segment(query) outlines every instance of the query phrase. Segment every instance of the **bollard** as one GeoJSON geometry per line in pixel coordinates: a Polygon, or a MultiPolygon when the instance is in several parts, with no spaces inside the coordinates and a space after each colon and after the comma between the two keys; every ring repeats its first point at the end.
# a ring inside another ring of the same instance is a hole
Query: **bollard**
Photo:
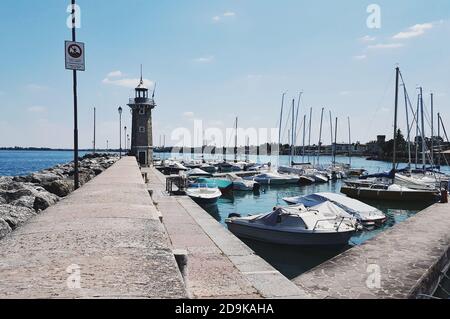
{"type": "Polygon", "coordinates": [[[441,203],[445,204],[448,203],[448,193],[446,189],[442,189],[441,192],[441,203]]]}
{"type": "Polygon", "coordinates": [[[177,264],[184,280],[186,281],[187,277],[187,275],[188,255],[186,250],[178,249],[173,251],[177,264]]]}

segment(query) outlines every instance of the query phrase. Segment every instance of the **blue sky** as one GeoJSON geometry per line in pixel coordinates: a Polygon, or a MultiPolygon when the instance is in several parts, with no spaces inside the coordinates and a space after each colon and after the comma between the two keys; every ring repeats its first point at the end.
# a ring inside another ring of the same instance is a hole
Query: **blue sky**
{"type": "MultiPolygon", "coordinates": [[[[92,107],[97,107],[98,126],[97,145],[104,148],[108,139],[111,147],[118,146],[118,105],[125,106],[139,77],[139,64],[144,64],[144,75],[149,83],[157,82],[156,102],[158,106],[154,113],[154,142],[159,145],[159,136],[166,133],[168,145],[172,130],[181,126],[192,129],[193,119],[202,119],[207,127],[232,128],[235,115],[240,117],[240,127],[277,127],[282,92],[288,91],[288,101],[304,90],[302,115],[310,107],[314,108],[312,141],[318,141],[319,111],[324,106],[327,111],[324,140],[329,141],[328,109],[339,118],[339,141],[347,140],[346,117],[351,116],[354,140],[369,141],[379,134],[392,134],[394,67],[399,62],[411,96],[416,95],[416,85],[422,85],[426,94],[435,92],[435,109],[441,112],[447,124],[450,120],[450,2],[446,0],[423,1],[419,0],[376,1],[226,0],[153,1],[149,0],[78,0],[81,10],[81,28],[77,30],[78,40],[87,43],[87,71],[79,74],[79,119],[81,147],[90,147],[92,139],[92,107]],[[366,24],[368,4],[377,3],[381,9],[381,29],[369,29],[366,24]]],[[[0,146],[30,146],[71,147],[73,127],[71,73],[64,69],[64,40],[70,39],[70,31],[66,26],[68,1],[54,0],[37,1],[21,0],[2,0],[0,4],[1,49],[0,98],[0,146]]],[[[124,112],[125,123],[130,123],[130,112],[124,112]]],[[[403,111],[400,116],[401,127],[405,127],[403,111]]]]}

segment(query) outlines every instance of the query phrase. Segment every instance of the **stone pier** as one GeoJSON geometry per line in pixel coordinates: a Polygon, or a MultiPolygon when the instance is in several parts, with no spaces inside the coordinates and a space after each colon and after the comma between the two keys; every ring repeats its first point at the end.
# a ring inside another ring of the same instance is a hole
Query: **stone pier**
{"type": "Polygon", "coordinates": [[[315,298],[387,299],[404,299],[419,298],[432,293],[439,281],[442,273],[450,265],[450,204],[436,204],[386,231],[361,246],[355,247],[302,275],[293,280],[301,289],[315,298]]]}
{"type": "Polygon", "coordinates": [[[186,298],[187,293],[167,235],[149,195],[136,162],[135,158],[123,158],[109,169],[57,204],[51,207],[0,241],[0,298],[186,298]]]}

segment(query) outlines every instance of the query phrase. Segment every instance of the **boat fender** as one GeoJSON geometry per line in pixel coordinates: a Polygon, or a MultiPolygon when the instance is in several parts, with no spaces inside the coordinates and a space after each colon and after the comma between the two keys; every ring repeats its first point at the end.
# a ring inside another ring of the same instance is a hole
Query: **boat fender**
{"type": "Polygon", "coordinates": [[[229,214],[228,218],[241,218],[242,216],[240,214],[236,213],[232,213],[230,214],[229,214]]]}

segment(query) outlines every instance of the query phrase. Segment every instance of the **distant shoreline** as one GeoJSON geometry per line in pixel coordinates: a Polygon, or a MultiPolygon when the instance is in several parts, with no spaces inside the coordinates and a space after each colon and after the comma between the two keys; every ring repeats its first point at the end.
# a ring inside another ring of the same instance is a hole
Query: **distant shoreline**
{"type": "MultiPolygon", "coordinates": [[[[26,148],[6,147],[0,147],[0,151],[49,151],[66,152],[70,151],[72,152],[75,150],[71,149],[63,149],[43,148],[36,148],[30,147],[26,148]]],[[[119,152],[119,150],[113,150],[115,149],[108,150],[100,149],[96,149],[96,152],[119,152]]],[[[93,152],[93,150],[91,149],[79,149],[79,152],[93,152]]]]}

